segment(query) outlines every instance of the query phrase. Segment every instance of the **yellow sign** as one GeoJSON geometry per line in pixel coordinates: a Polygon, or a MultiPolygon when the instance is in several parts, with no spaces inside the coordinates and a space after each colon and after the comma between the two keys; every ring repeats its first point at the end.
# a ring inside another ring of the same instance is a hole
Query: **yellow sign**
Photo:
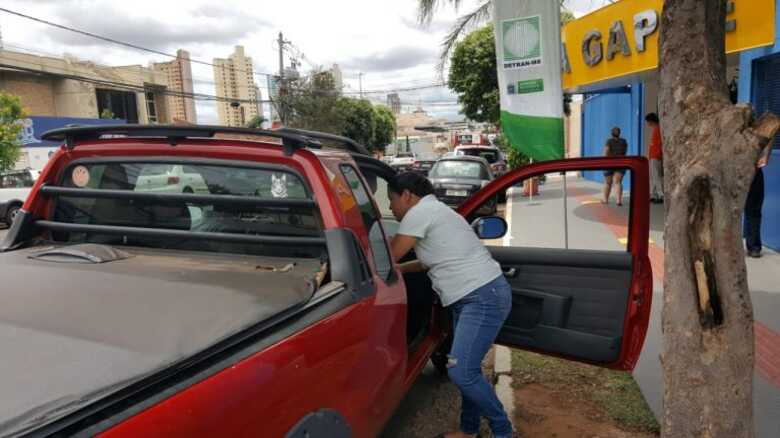
{"type": "MultiPolygon", "coordinates": [[[[562,30],[563,54],[563,89],[572,91],[582,87],[629,75],[656,69],[658,64],[658,42],[663,0],[622,0],[568,23],[562,30]]],[[[773,44],[775,39],[775,0],[729,0],[726,30],[726,52],[731,53],[773,44]]]]}

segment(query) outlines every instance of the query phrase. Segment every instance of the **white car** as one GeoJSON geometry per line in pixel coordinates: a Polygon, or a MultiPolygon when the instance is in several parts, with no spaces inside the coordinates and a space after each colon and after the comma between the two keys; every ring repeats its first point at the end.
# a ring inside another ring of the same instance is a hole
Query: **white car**
{"type": "Polygon", "coordinates": [[[29,169],[24,170],[10,171],[0,174],[0,221],[10,225],[17,213],[24,203],[32,188],[40,172],[29,169]]]}
{"type": "Polygon", "coordinates": [[[403,171],[410,170],[414,164],[416,160],[415,154],[406,152],[408,153],[398,153],[390,164],[392,167],[399,171],[403,171]]]}
{"type": "Polygon", "coordinates": [[[210,193],[207,185],[204,179],[199,172],[193,170],[189,171],[188,166],[184,165],[160,164],[153,165],[145,165],[136,182],[135,191],[161,192],[170,193],[185,193],[206,194],[210,193]]]}

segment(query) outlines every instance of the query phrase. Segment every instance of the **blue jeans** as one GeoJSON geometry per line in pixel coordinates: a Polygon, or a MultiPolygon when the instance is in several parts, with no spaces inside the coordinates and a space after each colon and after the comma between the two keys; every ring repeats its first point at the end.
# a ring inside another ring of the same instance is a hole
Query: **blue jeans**
{"type": "Polygon", "coordinates": [[[459,387],[462,397],[462,409],[459,429],[466,434],[478,434],[481,417],[485,415],[495,438],[511,437],[513,432],[511,423],[492,386],[482,373],[481,362],[492,345],[504,322],[510,313],[512,298],[510,285],[502,275],[467,295],[451,305],[454,323],[454,337],[448,363],[448,374],[452,382],[459,387]]]}
{"type": "Polygon", "coordinates": [[[743,236],[745,239],[747,250],[752,251],[761,251],[762,247],[761,234],[762,209],[765,195],[763,170],[759,168],[756,172],[754,179],[751,184],[747,198],[744,211],[743,228],[743,236]]]}

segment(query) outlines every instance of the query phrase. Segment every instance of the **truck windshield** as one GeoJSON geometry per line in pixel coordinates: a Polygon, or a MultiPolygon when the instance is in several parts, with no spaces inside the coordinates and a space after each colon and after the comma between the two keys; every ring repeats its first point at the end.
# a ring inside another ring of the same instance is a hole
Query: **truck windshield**
{"type": "MultiPolygon", "coordinates": [[[[156,229],[257,236],[322,237],[322,227],[318,212],[312,203],[295,203],[296,200],[311,201],[312,196],[301,178],[291,170],[278,166],[267,168],[236,167],[220,165],[183,163],[102,162],[74,165],[65,171],[61,187],[69,188],[134,192],[140,194],[163,194],[160,198],[146,196],[130,197],[92,192],[95,196],[60,196],[56,204],[54,218],[57,222],[115,227],[152,228],[156,229]],[[222,203],[220,197],[252,197],[259,202],[222,203]],[[165,198],[164,194],[192,194],[193,201],[186,197],[175,199],[165,198]],[[281,202],[262,202],[262,200],[277,200],[281,202]],[[206,195],[198,199],[194,195],[206,195]]],[[[112,229],[110,233],[62,231],[53,234],[55,240],[76,243],[90,242],[172,249],[180,249],[296,257],[319,257],[322,249],[303,245],[278,245],[229,241],[210,241],[206,239],[187,239],[186,234],[175,237],[160,236],[150,237],[124,235],[112,229]]]]}

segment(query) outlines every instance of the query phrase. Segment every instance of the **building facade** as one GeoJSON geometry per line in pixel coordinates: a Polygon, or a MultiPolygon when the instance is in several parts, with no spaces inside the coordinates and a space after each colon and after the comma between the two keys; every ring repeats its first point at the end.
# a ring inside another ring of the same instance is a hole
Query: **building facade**
{"type": "Polygon", "coordinates": [[[173,122],[184,121],[193,124],[197,124],[197,117],[195,103],[193,98],[185,96],[191,96],[194,92],[192,72],[190,57],[189,52],[181,49],[177,51],[177,58],[173,61],[161,63],[153,63],[152,68],[165,74],[167,79],[167,87],[172,93],[167,96],[167,105],[173,122]]]}
{"type": "Polygon", "coordinates": [[[46,57],[0,49],[0,62],[8,67],[0,68],[0,89],[19,97],[26,113],[31,116],[72,117],[91,119],[105,118],[122,120],[128,123],[168,123],[172,120],[167,103],[167,79],[164,73],[140,66],[107,67],[69,57],[60,58],[46,57]]]}
{"type": "MultiPolygon", "coordinates": [[[[757,114],[769,111],[780,116],[780,19],[775,15],[775,36],[773,44],[765,47],[749,50],[741,53],[738,82],[738,101],[752,103],[757,114]]],[[[765,182],[765,199],[763,209],[762,238],[764,245],[780,251],[780,224],[777,220],[780,216],[780,134],[773,140],[769,163],[763,170],[765,182]]],[[[774,6],[780,9],[780,0],[774,6]]]]}
{"type": "Polygon", "coordinates": [[[214,59],[214,77],[216,85],[216,94],[221,100],[217,102],[218,117],[221,125],[238,127],[245,126],[254,117],[262,115],[261,104],[261,97],[257,86],[254,80],[252,57],[246,57],[243,46],[236,46],[233,54],[225,59],[214,59]]]}
{"type": "Polygon", "coordinates": [[[387,105],[391,110],[393,114],[397,116],[401,113],[401,101],[398,93],[392,93],[387,95],[387,105]]]}
{"type": "MultiPolygon", "coordinates": [[[[562,33],[564,48],[564,65],[563,84],[566,91],[583,96],[580,117],[580,136],[570,135],[569,156],[574,156],[575,141],[579,139],[581,156],[601,156],[611,128],[617,126],[628,143],[630,155],[646,155],[651,133],[645,126],[644,117],[648,112],[658,112],[657,66],[658,62],[658,38],[662,4],[662,0],[625,0],[607,6],[566,25],[562,33]],[[608,57],[610,41],[623,41],[627,44],[623,55],[608,57]],[[630,34],[613,36],[622,29],[634,29],[630,34]]],[[[777,31],[776,10],[779,0],[734,0],[727,16],[726,50],[727,54],[727,78],[737,86],[739,101],[753,103],[759,113],[768,110],[780,115],[780,38],[777,31]]],[[[764,206],[764,218],[777,217],[780,212],[780,136],[775,141],[770,165],[764,169],[766,181],[766,200],[764,206]]],[[[780,223],[764,220],[762,234],[765,245],[780,251],[780,223]]],[[[586,172],[584,177],[596,181],[603,181],[602,172],[586,172]]]]}

